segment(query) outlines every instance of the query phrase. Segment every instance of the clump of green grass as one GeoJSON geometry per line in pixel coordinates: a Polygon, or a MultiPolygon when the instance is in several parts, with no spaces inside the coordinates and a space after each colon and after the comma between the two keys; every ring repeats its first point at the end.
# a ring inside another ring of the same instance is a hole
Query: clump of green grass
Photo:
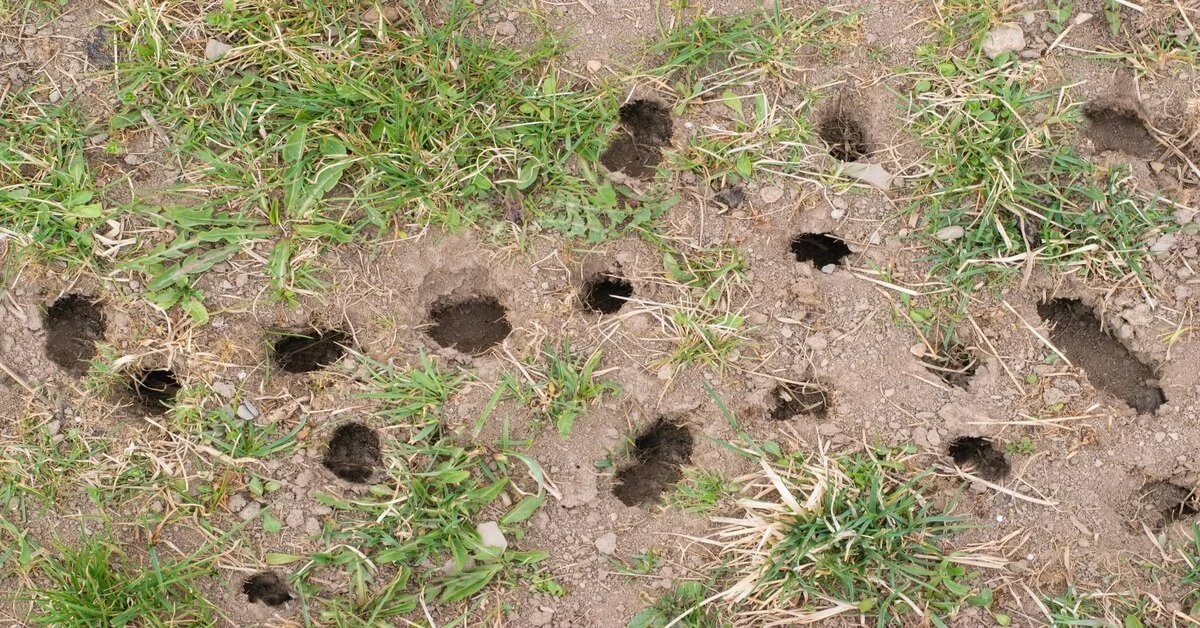
{"type": "Polygon", "coordinates": [[[727,479],[718,472],[700,468],[684,468],[684,479],[674,485],[674,492],[668,493],[665,499],[666,506],[695,514],[715,514],[731,507],[739,492],[741,487],[737,482],[727,479]]]}
{"type": "Polygon", "coordinates": [[[609,380],[597,380],[596,371],[602,357],[602,352],[596,351],[587,356],[572,351],[569,341],[564,339],[560,346],[550,345],[543,348],[541,358],[524,361],[518,365],[519,374],[506,373],[502,376],[501,387],[497,394],[506,393],[534,411],[535,419],[555,426],[563,438],[568,437],[577,418],[587,411],[588,406],[606,395],[619,396],[621,391],[619,384],[609,380]]]}
{"type": "Polygon", "coordinates": [[[165,560],[154,546],[148,546],[148,564],[135,564],[114,540],[105,535],[90,534],[83,531],[72,546],[59,546],[57,556],[49,556],[38,567],[50,585],[35,592],[32,599],[35,609],[30,618],[34,625],[67,627],[186,624],[213,624],[216,610],[195,586],[195,580],[215,572],[215,556],[202,557],[208,548],[183,558],[165,560]]]}
{"type": "Polygon", "coordinates": [[[674,584],[673,588],[654,601],[651,606],[635,614],[628,624],[628,628],[663,628],[669,625],[691,628],[711,628],[715,626],[725,625],[716,609],[702,606],[706,593],[706,589],[703,583],[696,581],[681,581],[674,584]]]}
{"type": "Polygon", "coordinates": [[[937,622],[956,613],[972,590],[966,565],[994,564],[1002,568],[1004,560],[949,551],[945,543],[966,527],[963,519],[938,507],[925,495],[932,481],[928,472],[915,472],[902,452],[878,451],[834,457],[823,454],[792,454],[774,462],[762,460],[762,474],[742,492],[749,497],[737,503],[746,513],[742,519],[722,518],[723,527],[716,535],[723,541],[722,562],[733,581],[718,597],[738,612],[761,622],[786,619],[804,623],[848,613],[870,617],[877,626],[894,625],[916,615],[937,622]]]}

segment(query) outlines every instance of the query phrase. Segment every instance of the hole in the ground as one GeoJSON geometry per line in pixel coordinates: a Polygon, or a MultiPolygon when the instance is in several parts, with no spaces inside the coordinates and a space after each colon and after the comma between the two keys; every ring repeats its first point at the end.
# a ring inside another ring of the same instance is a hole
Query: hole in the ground
{"type": "Polygon", "coordinates": [[[793,237],[791,241],[791,250],[798,262],[812,262],[816,268],[822,268],[831,264],[842,264],[843,258],[851,253],[849,247],[839,238],[822,233],[802,233],[793,237]]]}
{"type": "Polygon", "coordinates": [[[853,162],[867,156],[869,152],[864,129],[854,115],[842,108],[839,104],[836,110],[822,119],[817,130],[820,137],[829,147],[829,154],[836,159],[843,162],[853,162]]]}
{"type": "Polygon", "coordinates": [[[242,588],[250,603],[261,602],[270,606],[280,606],[293,599],[283,580],[275,572],[268,571],[255,574],[245,581],[242,588]]]}
{"type": "Polygon", "coordinates": [[[927,370],[934,372],[943,381],[952,386],[965,389],[978,368],[978,361],[969,349],[959,344],[953,344],[945,349],[942,355],[932,356],[927,355],[922,358],[927,370]]]}
{"type": "Polygon", "coordinates": [[[1088,123],[1084,133],[1092,142],[1098,152],[1115,151],[1142,158],[1152,158],[1159,152],[1160,148],[1147,126],[1141,114],[1133,103],[1105,100],[1103,101],[1092,101],[1084,105],[1083,112],[1088,123]]]}
{"type": "Polygon", "coordinates": [[[829,398],[826,389],[817,382],[805,382],[800,384],[781,383],[774,388],[771,394],[772,407],[770,413],[771,418],[778,421],[789,420],[798,416],[808,416],[820,419],[825,418],[829,405],[829,398]]]}
{"type": "Polygon", "coordinates": [[[127,383],[137,399],[146,411],[155,414],[162,414],[174,403],[177,395],[181,388],[173,371],[168,369],[147,369],[133,373],[127,383]]]}
{"type": "Polygon", "coordinates": [[[280,370],[290,373],[301,373],[317,371],[336,363],[345,354],[348,337],[346,333],[336,330],[301,332],[289,334],[277,341],[274,346],[274,356],[280,370]]]}
{"type": "Polygon", "coordinates": [[[338,427],[334,432],[329,442],[327,451],[323,459],[323,465],[339,478],[352,482],[363,483],[368,481],[382,462],[380,438],[374,429],[359,423],[347,423],[338,427]]]}
{"type": "Polygon", "coordinates": [[[1116,397],[1141,413],[1150,413],[1167,401],[1161,388],[1146,382],[1154,380],[1153,370],[1130,354],[1126,347],[1105,332],[1091,307],[1076,299],[1059,298],[1038,306],[1038,314],[1051,324],[1050,339],[1074,365],[1082,369],[1094,387],[1116,397]]]}
{"type": "Polygon", "coordinates": [[[1148,483],[1143,487],[1139,496],[1139,519],[1154,531],[1160,531],[1174,522],[1187,520],[1200,513],[1200,498],[1193,489],[1169,481],[1159,480],[1148,483]]]}
{"type": "Polygon", "coordinates": [[[433,325],[428,332],[431,338],[440,345],[474,355],[480,354],[503,341],[513,329],[506,318],[506,311],[495,297],[472,297],[472,298],[443,300],[435,304],[430,313],[433,325]]]}
{"type": "Polygon", "coordinates": [[[993,481],[1001,479],[1009,473],[1010,467],[1002,452],[996,448],[990,439],[982,437],[963,436],[955,439],[949,444],[948,453],[957,465],[964,467],[971,467],[978,476],[986,480],[993,481]]]}
{"type": "Polygon", "coordinates": [[[594,312],[605,314],[612,314],[618,312],[625,303],[628,298],[632,297],[634,292],[632,283],[620,276],[606,273],[598,273],[588,278],[581,289],[580,298],[583,307],[594,312]]]}
{"type": "Polygon", "coordinates": [[[662,147],[669,144],[673,129],[673,124],[669,110],[660,103],[644,99],[633,101],[622,106],[618,112],[624,128],[601,155],[601,163],[610,170],[619,171],[636,178],[647,179],[655,175],[655,168],[662,160],[662,147]]]}
{"type": "Polygon", "coordinates": [[[683,475],[682,466],[689,463],[694,444],[692,434],[688,429],[660,418],[653,426],[634,440],[634,454],[637,461],[634,465],[621,470],[616,475],[617,482],[612,492],[624,505],[631,506],[657,502],[664,491],[682,479],[683,475]]]}
{"type": "Polygon", "coordinates": [[[67,371],[77,375],[83,374],[88,369],[88,363],[97,353],[96,343],[104,339],[106,327],[106,320],[101,307],[83,295],[69,294],[58,299],[47,309],[44,319],[44,326],[47,335],[45,349],[50,360],[67,371]]]}

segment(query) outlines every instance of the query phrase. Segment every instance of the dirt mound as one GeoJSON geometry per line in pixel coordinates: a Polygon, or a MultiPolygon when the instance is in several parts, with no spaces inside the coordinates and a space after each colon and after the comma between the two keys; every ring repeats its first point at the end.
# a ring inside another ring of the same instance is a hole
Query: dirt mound
{"type": "Polygon", "coordinates": [[[84,296],[77,294],[68,294],[55,301],[45,313],[44,326],[47,335],[45,348],[47,355],[51,361],[74,375],[81,375],[87,371],[89,361],[97,354],[96,343],[104,339],[106,328],[106,320],[101,307],[84,296]]]}
{"type": "Polygon", "coordinates": [[[823,233],[801,233],[792,238],[790,248],[798,262],[812,262],[816,268],[821,268],[833,264],[838,265],[842,264],[845,256],[851,253],[849,247],[839,238],[823,233]]]}
{"type": "Polygon", "coordinates": [[[242,587],[243,593],[248,596],[249,603],[262,602],[269,606],[280,606],[293,599],[287,587],[281,578],[273,572],[268,571],[258,573],[245,580],[242,587]]]}
{"type": "Polygon", "coordinates": [[[657,502],[664,491],[683,478],[682,465],[689,463],[694,444],[693,436],[688,429],[660,418],[651,428],[635,439],[634,448],[635,464],[618,472],[616,476],[618,483],[613,489],[613,493],[624,505],[631,506],[657,502]]]}
{"type": "Polygon", "coordinates": [[[376,431],[360,423],[348,423],[338,427],[329,441],[328,448],[323,460],[323,465],[339,478],[352,482],[366,483],[374,473],[375,469],[381,465],[382,459],[380,439],[376,431]]]}
{"type": "Polygon", "coordinates": [[[434,323],[428,333],[433,340],[443,347],[453,348],[468,354],[478,355],[503,341],[511,332],[512,328],[506,317],[506,311],[495,297],[474,297],[472,298],[441,301],[433,306],[429,317],[434,323]]]}
{"type": "Polygon", "coordinates": [[[580,301],[584,309],[603,314],[612,314],[618,312],[625,303],[627,299],[633,296],[634,292],[632,283],[620,276],[607,273],[599,273],[587,278],[580,292],[580,301]]]}
{"type": "Polygon", "coordinates": [[[1142,413],[1151,413],[1166,401],[1162,388],[1148,382],[1154,381],[1154,371],[1130,354],[1126,347],[1105,332],[1091,308],[1077,299],[1060,298],[1038,305],[1038,314],[1051,325],[1050,338],[1075,366],[1083,370],[1094,387],[1110,394],[1142,413]]]}
{"type": "Polygon", "coordinates": [[[327,330],[289,334],[274,344],[274,356],[277,364],[282,371],[290,373],[303,373],[321,370],[337,362],[346,352],[345,345],[349,338],[343,331],[327,330]]]}

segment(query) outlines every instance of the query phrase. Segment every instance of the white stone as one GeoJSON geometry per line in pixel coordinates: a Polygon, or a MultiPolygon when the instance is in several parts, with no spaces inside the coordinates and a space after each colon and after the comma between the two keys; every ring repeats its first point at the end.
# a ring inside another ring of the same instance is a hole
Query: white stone
{"type": "Polygon", "coordinates": [[[596,73],[600,71],[603,67],[602,61],[595,59],[587,61],[586,65],[588,72],[596,73]]]}
{"type": "Polygon", "coordinates": [[[502,553],[508,548],[508,541],[499,527],[497,521],[489,521],[483,523],[478,526],[477,531],[479,533],[483,547],[491,549],[497,550],[497,554],[502,553]]]}
{"type": "Polygon", "coordinates": [[[989,59],[994,59],[1007,52],[1016,52],[1022,50],[1026,45],[1025,37],[1021,28],[1014,24],[1003,24],[990,31],[984,38],[982,42],[982,50],[989,59]]]}
{"type": "Polygon", "coordinates": [[[842,172],[846,175],[857,180],[882,190],[888,190],[892,185],[894,178],[884,167],[878,164],[874,164],[855,162],[842,164],[842,172]]]}
{"type": "Polygon", "coordinates": [[[209,39],[205,49],[205,58],[210,61],[217,60],[225,56],[234,49],[232,46],[216,39],[209,39]]]}
{"type": "Polygon", "coordinates": [[[594,543],[597,550],[600,554],[606,555],[610,555],[614,554],[616,547],[616,536],[614,532],[610,532],[597,538],[594,543]]]}
{"type": "Polygon", "coordinates": [[[783,196],[784,192],[781,188],[774,186],[765,186],[760,189],[759,195],[761,199],[768,204],[774,203],[780,200],[783,196]]]}
{"type": "Polygon", "coordinates": [[[1171,233],[1162,236],[1151,245],[1150,250],[1155,253],[1165,253],[1175,244],[1176,238],[1175,234],[1171,233]]]}
{"type": "Polygon", "coordinates": [[[518,32],[516,27],[511,21],[501,21],[496,26],[496,32],[498,35],[508,37],[513,36],[518,32]]]}
{"type": "Polygon", "coordinates": [[[935,235],[939,240],[946,241],[951,241],[959,239],[965,235],[965,231],[963,227],[954,225],[943,228],[937,231],[935,235]]]}

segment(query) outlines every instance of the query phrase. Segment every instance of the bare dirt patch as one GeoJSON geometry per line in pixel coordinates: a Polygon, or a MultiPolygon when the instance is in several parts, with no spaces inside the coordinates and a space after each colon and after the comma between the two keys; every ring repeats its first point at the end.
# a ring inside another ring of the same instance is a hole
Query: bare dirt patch
{"type": "Polygon", "coordinates": [[[345,354],[348,337],[344,332],[336,330],[293,333],[277,341],[274,346],[274,358],[280,369],[289,373],[303,373],[321,370],[337,362],[345,354]]]}
{"type": "Polygon", "coordinates": [[[633,296],[634,290],[631,282],[618,275],[607,273],[598,273],[588,278],[580,291],[580,301],[583,308],[596,313],[611,314],[618,312],[628,299],[633,296]]]}
{"type": "Polygon", "coordinates": [[[770,418],[777,421],[791,420],[797,417],[809,417],[817,419],[825,419],[830,405],[830,400],[825,387],[816,382],[809,381],[799,384],[781,383],[772,390],[770,400],[773,405],[769,413],[770,418]]]}
{"type": "Polygon", "coordinates": [[[621,172],[640,179],[647,179],[653,176],[657,165],[662,161],[662,148],[670,143],[673,127],[670,111],[663,105],[651,100],[639,99],[623,105],[619,113],[623,129],[601,156],[601,163],[610,170],[621,172]]]}
{"type": "Polygon", "coordinates": [[[963,436],[953,440],[948,447],[948,453],[956,464],[969,471],[973,471],[983,479],[991,481],[999,480],[1007,476],[1010,470],[1010,466],[1003,453],[997,449],[991,439],[983,437],[963,436]]]}
{"type": "Polygon", "coordinates": [[[851,253],[849,247],[839,238],[823,233],[801,233],[792,238],[790,248],[798,262],[810,262],[819,269],[829,265],[839,265],[843,263],[845,256],[851,253]]]}
{"type": "Polygon", "coordinates": [[[282,578],[270,570],[253,575],[244,582],[242,587],[243,593],[247,596],[250,603],[261,602],[269,606],[280,606],[293,599],[282,578]]]}
{"type": "Polygon", "coordinates": [[[624,504],[628,506],[656,503],[666,489],[683,478],[682,466],[689,463],[694,445],[693,436],[687,428],[660,418],[653,426],[635,439],[634,446],[635,464],[619,471],[616,475],[618,483],[613,489],[613,494],[624,504]]]}
{"type": "Polygon", "coordinates": [[[132,374],[126,384],[145,411],[152,414],[163,414],[174,402],[181,387],[173,371],[169,369],[145,369],[132,374]]]}
{"type": "Polygon", "coordinates": [[[1092,141],[1097,152],[1115,151],[1146,159],[1153,158],[1161,149],[1148,128],[1140,106],[1135,101],[1124,99],[1099,99],[1087,102],[1082,109],[1088,123],[1085,130],[1085,136],[1092,141]]]}
{"type": "Polygon", "coordinates": [[[346,423],[337,428],[330,439],[327,451],[322,461],[323,465],[339,478],[350,482],[365,483],[372,477],[376,469],[381,465],[382,457],[380,438],[374,429],[360,423],[346,423]]]}
{"type": "Polygon", "coordinates": [[[483,296],[484,297],[456,298],[439,301],[431,310],[430,315],[433,325],[428,332],[431,338],[441,346],[455,349],[473,355],[481,354],[504,340],[511,333],[512,328],[506,317],[506,310],[495,297],[483,296]]]}
{"type": "Polygon", "coordinates": [[[1139,412],[1151,413],[1166,401],[1163,391],[1155,382],[1153,369],[1132,356],[1127,348],[1103,330],[1091,307],[1076,299],[1060,298],[1038,305],[1038,314],[1051,325],[1051,339],[1072,363],[1083,370],[1094,387],[1114,396],[1139,412]]]}
{"type": "Polygon", "coordinates": [[[47,333],[46,344],[47,355],[51,361],[74,375],[81,375],[88,370],[88,363],[97,353],[96,343],[104,339],[106,328],[106,319],[100,306],[83,295],[75,294],[68,294],[56,300],[45,313],[44,325],[47,333]]]}

